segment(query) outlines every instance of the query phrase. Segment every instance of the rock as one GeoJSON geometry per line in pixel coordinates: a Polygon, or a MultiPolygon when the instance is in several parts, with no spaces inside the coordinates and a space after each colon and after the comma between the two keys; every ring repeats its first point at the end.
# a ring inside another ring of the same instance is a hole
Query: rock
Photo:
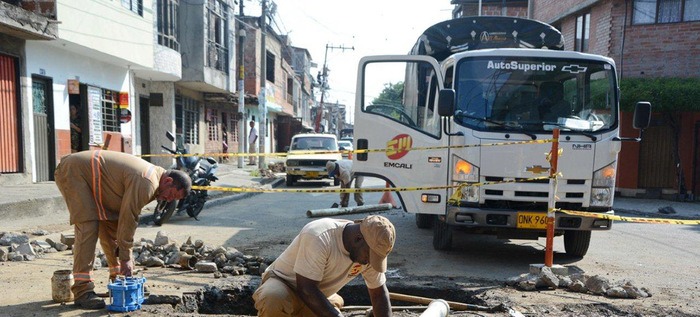
{"type": "Polygon", "coordinates": [[[573,282],[570,277],[566,276],[562,276],[560,277],[559,278],[559,283],[558,287],[561,288],[567,289],[570,288],[570,287],[573,282]]]}
{"type": "Polygon", "coordinates": [[[47,242],[51,247],[56,248],[56,244],[57,242],[50,238],[46,238],[45,240],[46,244],[47,242]]]}
{"type": "Polygon", "coordinates": [[[8,259],[11,261],[15,262],[20,261],[24,261],[24,257],[23,255],[16,252],[12,252],[12,253],[8,255],[8,259]]]}
{"type": "Polygon", "coordinates": [[[69,246],[65,244],[60,242],[56,242],[54,248],[58,251],[64,251],[68,249],[69,247],[69,246]]]}
{"type": "Polygon", "coordinates": [[[16,252],[23,255],[29,255],[36,256],[36,253],[33,247],[29,243],[25,242],[26,243],[21,243],[17,248],[13,248],[13,252],[16,252]]]}
{"type": "Polygon", "coordinates": [[[25,261],[32,261],[36,259],[36,256],[34,255],[29,254],[25,254],[24,256],[23,254],[24,260],[25,261]]]}
{"type": "Polygon", "coordinates": [[[267,264],[263,262],[261,262],[259,268],[259,274],[257,275],[262,275],[266,270],[268,268],[268,264],[267,264]]]}
{"type": "Polygon", "coordinates": [[[40,248],[42,252],[52,248],[54,247],[46,241],[42,241],[36,240],[38,241],[33,241],[32,244],[38,248],[40,248]]]}
{"type": "Polygon", "coordinates": [[[204,241],[199,239],[195,241],[194,245],[195,249],[200,249],[203,245],[204,247],[204,241]]]}
{"type": "Polygon", "coordinates": [[[98,257],[100,256],[96,256],[93,262],[93,270],[99,270],[99,268],[103,267],[102,260],[98,257]]]}
{"type": "Polygon", "coordinates": [[[8,251],[4,248],[0,248],[0,262],[6,262],[8,259],[8,251]]]}
{"type": "Polygon", "coordinates": [[[9,246],[13,244],[18,244],[27,243],[29,242],[29,238],[27,235],[18,233],[8,232],[7,231],[0,239],[0,246],[9,246]]]}
{"type": "Polygon", "coordinates": [[[146,258],[141,262],[140,262],[142,266],[149,267],[164,267],[165,263],[160,259],[157,257],[151,256],[146,258]]]}
{"type": "Polygon", "coordinates": [[[601,295],[605,294],[607,290],[610,286],[608,279],[599,275],[595,275],[587,280],[585,284],[586,288],[592,293],[597,295],[601,295]]]}
{"type": "Polygon", "coordinates": [[[200,261],[195,264],[195,269],[199,272],[206,273],[210,273],[217,272],[218,270],[217,266],[215,263],[208,261],[200,261]]]}
{"type": "Polygon", "coordinates": [[[588,290],[585,285],[581,280],[574,280],[572,284],[569,286],[569,290],[580,293],[586,293],[588,290]]]}
{"type": "Polygon", "coordinates": [[[61,237],[60,242],[66,245],[70,248],[72,248],[73,244],[74,244],[75,238],[74,234],[61,234],[61,237]]]}
{"type": "Polygon", "coordinates": [[[523,279],[516,284],[516,287],[522,290],[527,291],[533,291],[537,289],[537,284],[539,280],[538,276],[533,274],[527,274],[523,279]]]}
{"type": "Polygon", "coordinates": [[[148,298],[145,299],[144,304],[154,305],[157,304],[169,304],[173,306],[173,307],[181,303],[182,301],[180,296],[174,295],[155,295],[151,294],[148,298]]]}
{"type": "Polygon", "coordinates": [[[169,236],[168,236],[166,231],[158,231],[156,235],[155,241],[154,241],[153,245],[158,246],[164,246],[169,244],[170,243],[171,243],[169,236]]]}
{"type": "Polygon", "coordinates": [[[628,298],[627,292],[621,287],[620,286],[616,286],[616,287],[609,288],[605,293],[606,297],[619,298],[628,298]]]}
{"type": "Polygon", "coordinates": [[[662,207],[658,208],[658,213],[665,214],[676,214],[676,213],[675,209],[671,206],[664,206],[666,207],[662,207]]]}
{"type": "Polygon", "coordinates": [[[244,254],[235,248],[230,248],[228,249],[227,250],[225,255],[228,260],[233,260],[239,257],[243,257],[244,255],[244,254]]]}
{"type": "Polygon", "coordinates": [[[556,275],[552,272],[551,268],[546,266],[541,268],[539,275],[539,279],[546,284],[546,286],[556,289],[557,288],[559,284],[559,280],[556,275]]]}
{"type": "Polygon", "coordinates": [[[28,232],[31,234],[37,236],[43,236],[48,235],[51,233],[46,230],[40,229],[35,229],[35,230],[28,232]]]}
{"type": "Polygon", "coordinates": [[[215,272],[214,273],[214,278],[217,279],[222,277],[222,273],[218,271],[217,271],[215,272]]]}
{"type": "Polygon", "coordinates": [[[515,287],[519,282],[526,279],[529,274],[525,273],[522,274],[517,276],[515,276],[511,277],[506,280],[506,285],[515,287]]]}
{"type": "Polygon", "coordinates": [[[631,282],[628,282],[621,287],[626,291],[628,299],[629,298],[634,298],[632,299],[640,298],[649,297],[650,295],[642,289],[640,289],[633,285],[632,284],[631,282]]]}

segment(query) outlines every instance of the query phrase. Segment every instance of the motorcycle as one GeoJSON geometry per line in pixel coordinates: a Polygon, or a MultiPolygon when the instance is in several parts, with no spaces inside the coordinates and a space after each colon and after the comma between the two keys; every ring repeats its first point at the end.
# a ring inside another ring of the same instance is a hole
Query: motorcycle
{"type": "MultiPolygon", "coordinates": [[[[168,202],[163,200],[158,200],[154,212],[154,224],[159,226],[168,221],[175,211],[179,214],[184,210],[189,216],[198,220],[198,216],[201,212],[208,197],[208,190],[192,189],[187,197],[181,200],[168,202]]],[[[183,171],[189,175],[193,186],[210,186],[211,183],[219,179],[214,175],[218,166],[217,162],[214,158],[210,157],[203,158],[198,156],[176,156],[176,162],[171,168],[183,171]]],[[[164,150],[174,155],[185,154],[189,154],[189,151],[183,147],[176,146],[174,150],[162,145],[161,146],[164,150]]],[[[172,133],[168,131],[166,135],[171,142],[175,142],[175,138],[172,133]]]]}

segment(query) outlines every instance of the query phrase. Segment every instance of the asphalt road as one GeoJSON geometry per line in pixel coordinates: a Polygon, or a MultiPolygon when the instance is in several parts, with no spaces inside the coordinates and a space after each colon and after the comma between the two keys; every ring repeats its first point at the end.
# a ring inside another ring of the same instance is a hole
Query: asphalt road
{"type": "MultiPolygon", "coordinates": [[[[664,304],[697,303],[700,298],[700,291],[697,277],[700,271],[700,226],[663,225],[616,222],[611,231],[594,232],[588,254],[582,259],[567,257],[564,253],[563,238],[554,238],[554,263],[568,266],[571,271],[604,276],[612,281],[631,280],[637,287],[645,287],[652,292],[654,300],[664,304]]],[[[435,251],[432,247],[432,230],[416,228],[414,216],[399,209],[378,212],[396,224],[397,242],[389,259],[390,279],[409,281],[413,279],[448,278],[456,283],[475,284],[485,287],[500,287],[506,279],[527,272],[530,264],[544,262],[544,240],[499,240],[492,236],[472,235],[456,232],[452,250],[448,252],[435,251]]],[[[302,226],[313,219],[306,217],[306,210],[326,208],[339,200],[336,193],[265,193],[241,200],[205,207],[198,222],[185,216],[175,217],[162,227],[140,227],[136,235],[153,238],[158,230],[164,230],[182,242],[189,236],[205,240],[208,244],[233,246],[242,251],[273,258],[280,254],[291,241],[302,226]]],[[[328,187],[328,182],[301,182],[295,189],[328,187]]],[[[378,203],[381,193],[366,193],[365,198],[367,204],[378,203]]],[[[368,178],[364,185],[368,187],[384,187],[383,181],[368,178]]],[[[336,216],[339,218],[354,219],[363,218],[364,214],[336,216]]]]}

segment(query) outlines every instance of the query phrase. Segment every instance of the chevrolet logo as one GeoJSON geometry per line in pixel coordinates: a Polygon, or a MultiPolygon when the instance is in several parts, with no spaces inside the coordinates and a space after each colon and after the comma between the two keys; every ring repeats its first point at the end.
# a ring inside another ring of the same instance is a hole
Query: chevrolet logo
{"type": "Polygon", "coordinates": [[[528,167],[527,166],[526,171],[535,174],[542,174],[547,172],[551,169],[547,167],[543,167],[540,165],[534,165],[536,166],[528,167]]]}

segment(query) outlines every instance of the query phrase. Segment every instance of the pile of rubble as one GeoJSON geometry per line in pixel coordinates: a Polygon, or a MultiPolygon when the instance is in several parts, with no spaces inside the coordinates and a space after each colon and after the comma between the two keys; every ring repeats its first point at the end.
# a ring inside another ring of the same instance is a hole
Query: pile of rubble
{"type": "Polygon", "coordinates": [[[530,265],[530,272],[507,280],[506,284],[525,291],[531,291],[547,289],[565,289],[569,291],[580,293],[587,293],[614,298],[630,298],[634,299],[638,298],[651,297],[651,293],[645,288],[638,288],[629,281],[625,280],[617,283],[613,283],[603,276],[597,275],[591,276],[580,273],[568,275],[568,268],[557,265],[549,267],[538,265],[530,265]]]}
{"type": "MultiPolygon", "coordinates": [[[[52,253],[69,249],[72,244],[70,237],[61,235],[61,241],[54,241],[48,237],[45,241],[36,240],[30,241],[29,235],[24,233],[6,232],[0,232],[0,262],[11,261],[32,261],[46,253],[52,253]]],[[[35,236],[49,235],[49,232],[43,230],[36,230],[29,233],[35,236]]]]}
{"type": "Polygon", "coordinates": [[[260,275],[274,259],[268,259],[244,254],[234,247],[212,246],[208,245],[202,240],[191,241],[191,237],[184,243],[180,245],[168,236],[165,231],[159,231],[154,240],[143,239],[134,245],[133,256],[137,265],[149,267],[168,267],[193,270],[205,273],[214,273],[214,277],[218,278],[228,274],[233,276],[247,274],[260,275]]]}

